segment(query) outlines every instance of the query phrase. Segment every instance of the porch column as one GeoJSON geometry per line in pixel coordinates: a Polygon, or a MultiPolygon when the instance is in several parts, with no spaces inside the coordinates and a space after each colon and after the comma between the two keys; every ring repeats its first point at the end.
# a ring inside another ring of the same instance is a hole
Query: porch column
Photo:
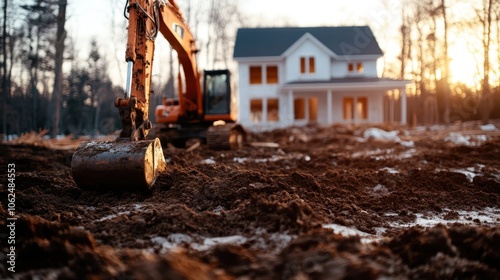
{"type": "Polygon", "coordinates": [[[389,122],[392,123],[394,122],[394,102],[395,94],[394,90],[390,90],[391,94],[389,100],[390,104],[389,115],[389,122]]]}
{"type": "Polygon", "coordinates": [[[310,121],[310,114],[309,101],[309,97],[306,97],[305,100],[305,111],[306,123],[309,123],[310,121]]]}
{"type": "Polygon", "coordinates": [[[358,114],[358,105],[357,107],[358,98],[356,95],[353,99],[353,123],[357,125],[359,123],[358,114]]]}
{"type": "Polygon", "coordinates": [[[401,124],[406,124],[407,122],[407,104],[406,89],[404,86],[401,90],[401,124]]]}
{"type": "Polygon", "coordinates": [[[267,111],[268,113],[267,104],[267,98],[263,98],[262,101],[262,118],[261,122],[265,124],[267,124],[267,111]]]}
{"type": "Polygon", "coordinates": [[[329,125],[331,125],[333,122],[333,113],[332,94],[332,90],[328,90],[327,93],[327,120],[329,125]]]}
{"type": "Polygon", "coordinates": [[[294,91],[290,90],[288,92],[288,117],[286,121],[286,125],[290,125],[293,124],[294,118],[294,107],[293,92],[294,91]]]}

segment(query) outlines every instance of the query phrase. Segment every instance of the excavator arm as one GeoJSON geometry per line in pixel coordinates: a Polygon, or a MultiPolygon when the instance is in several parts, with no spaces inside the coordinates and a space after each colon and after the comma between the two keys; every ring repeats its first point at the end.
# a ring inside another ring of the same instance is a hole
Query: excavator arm
{"type": "Polygon", "coordinates": [[[83,142],[73,155],[72,162],[73,178],[78,186],[85,189],[148,189],[152,187],[159,173],[165,166],[162,147],[159,139],[146,140],[147,132],[153,127],[148,115],[150,103],[151,83],[155,43],[155,39],[160,32],[177,52],[183,69],[186,83],[186,94],[180,94],[181,115],[201,115],[203,108],[198,106],[203,98],[197,70],[195,41],[175,1],[129,0],[127,7],[129,24],[128,29],[128,38],[126,51],[127,71],[127,82],[124,98],[118,98],[115,103],[120,115],[122,130],[117,140],[113,142],[83,142]]]}
{"type": "MultiPolygon", "coordinates": [[[[155,41],[157,35],[161,33],[176,51],[184,73],[185,91],[179,90],[179,109],[176,121],[182,120],[195,123],[221,119],[230,119],[229,105],[223,107],[221,111],[211,109],[217,108],[208,106],[208,117],[204,112],[200,76],[197,69],[195,40],[180,11],[174,0],[128,0],[126,7],[126,15],[128,12],[128,36],[125,59],[128,65],[125,97],[116,99],[115,104],[119,111],[122,127],[120,135],[116,141],[108,142],[83,142],[73,155],[72,162],[73,179],[80,188],[109,190],[124,189],[142,190],[151,188],[160,172],[166,167],[160,139],[146,140],[149,130],[153,127],[148,115],[150,103],[151,87],[155,41]]],[[[229,148],[233,146],[241,147],[243,130],[239,125],[220,125],[209,127],[206,133],[207,144],[213,148],[229,148]]],[[[227,71],[205,71],[205,77],[210,72],[210,84],[215,85],[218,77],[225,77],[221,80],[227,91],[222,91],[226,104],[229,104],[229,78],[227,71]]],[[[210,93],[219,98],[219,93],[212,88],[205,98],[212,101],[210,93]]],[[[207,78],[204,85],[207,87],[207,78]]]]}
{"type": "Polygon", "coordinates": [[[203,98],[200,83],[200,79],[197,68],[195,40],[181,13],[175,1],[163,1],[131,0],[127,8],[129,16],[128,39],[126,53],[126,59],[128,66],[126,98],[117,100],[114,105],[119,109],[122,122],[122,132],[120,137],[129,137],[133,140],[144,140],[149,130],[152,126],[148,118],[149,102],[151,92],[151,82],[155,43],[154,41],[159,32],[163,35],[178,54],[179,61],[183,68],[186,88],[185,94],[179,93],[180,105],[180,115],[184,116],[191,115],[202,115],[202,99],[203,98]]]}
{"type": "Polygon", "coordinates": [[[179,61],[182,66],[183,70],[186,88],[184,95],[180,89],[179,95],[181,112],[180,115],[194,115],[201,116],[203,112],[203,108],[197,104],[202,104],[202,92],[200,84],[200,76],[197,67],[196,53],[199,51],[196,47],[196,42],[182,14],[173,0],[159,4],[160,15],[159,22],[159,31],[167,40],[175,51],[177,52],[179,61]]]}

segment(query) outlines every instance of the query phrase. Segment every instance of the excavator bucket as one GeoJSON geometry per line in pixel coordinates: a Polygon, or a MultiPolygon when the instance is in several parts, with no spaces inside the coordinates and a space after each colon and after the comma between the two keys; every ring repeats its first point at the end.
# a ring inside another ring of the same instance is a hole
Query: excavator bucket
{"type": "Polygon", "coordinates": [[[90,190],[101,190],[105,191],[124,190],[137,190],[141,191],[151,189],[159,173],[166,169],[166,164],[159,139],[153,140],[131,141],[82,142],[73,155],[71,163],[74,180],[79,188],[90,190]]]}
{"type": "Polygon", "coordinates": [[[210,149],[215,150],[237,150],[242,148],[246,137],[246,133],[242,126],[238,124],[226,124],[216,125],[209,127],[206,133],[207,144],[210,149]]]}

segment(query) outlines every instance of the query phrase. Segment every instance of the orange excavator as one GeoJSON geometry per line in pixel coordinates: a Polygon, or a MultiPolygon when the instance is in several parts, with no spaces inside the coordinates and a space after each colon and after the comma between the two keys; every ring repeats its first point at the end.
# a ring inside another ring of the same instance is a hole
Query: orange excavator
{"type": "Polygon", "coordinates": [[[142,190],[151,188],[160,172],[166,168],[162,144],[168,142],[183,144],[186,140],[196,138],[204,142],[212,149],[236,149],[242,146],[245,136],[245,130],[236,123],[231,113],[231,93],[230,74],[228,70],[215,70],[198,72],[196,57],[197,50],[194,38],[182,14],[174,0],[128,0],[124,12],[128,20],[128,38],[126,51],[127,71],[127,81],[124,98],[118,98],[115,103],[120,115],[122,129],[116,141],[106,142],[83,142],[73,154],[71,165],[74,179],[78,187],[85,189],[103,189],[107,190],[122,189],[142,190]],[[179,82],[178,99],[166,99],[155,110],[156,123],[154,130],[148,114],[150,104],[151,84],[155,39],[160,32],[177,53],[183,71],[185,90],[181,86],[183,81],[179,82]],[[154,137],[148,136],[150,130],[154,131],[154,137]]]}

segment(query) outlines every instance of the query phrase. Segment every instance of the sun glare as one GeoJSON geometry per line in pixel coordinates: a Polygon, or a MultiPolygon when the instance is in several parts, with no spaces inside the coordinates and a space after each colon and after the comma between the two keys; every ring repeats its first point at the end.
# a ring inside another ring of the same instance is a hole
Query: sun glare
{"type": "Polygon", "coordinates": [[[467,50],[467,46],[458,45],[456,46],[450,47],[449,53],[450,57],[450,83],[463,83],[469,86],[478,86],[480,79],[480,68],[477,66],[479,65],[477,60],[479,56],[474,54],[467,50]]]}

